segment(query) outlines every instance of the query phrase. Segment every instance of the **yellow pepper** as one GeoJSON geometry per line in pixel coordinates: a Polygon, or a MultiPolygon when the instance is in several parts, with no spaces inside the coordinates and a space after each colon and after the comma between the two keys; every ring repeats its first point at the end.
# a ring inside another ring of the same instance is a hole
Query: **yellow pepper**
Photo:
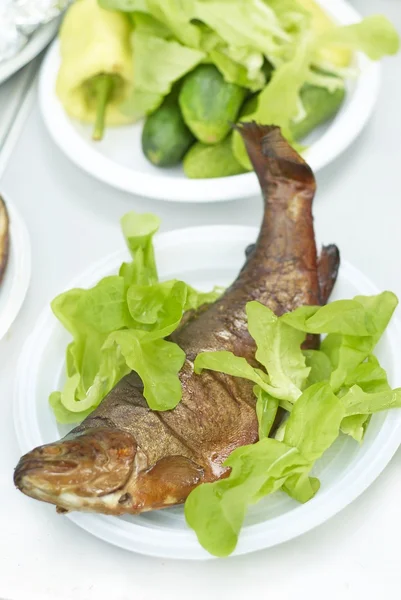
{"type": "Polygon", "coordinates": [[[84,122],[94,123],[95,127],[93,135],[93,139],[102,139],[104,125],[120,125],[132,122],[132,118],[128,117],[122,113],[119,107],[128,94],[132,85],[133,75],[133,62],[130,41],[131,27],[129,19],[122,13],[105,10],[99,7],[97,0],[77,0],[68,10],[60,30],[60,43],[61,65],[57,76],[56,92],[66,111],[69,115],[84,122]]]}
{"type": "MultiPolygon", "coordinates": [[[[298,0],[300,5],[312,15],[312,27],[315,33],[319,35],[324,33],[335,26],[335,24],[323,9],[313,0],[298,0]]],[[[350,65],[352,58],[352,53],[349,49],[336,46],[328,46],[318,50],[318,58],[322,61],[329,63],[337,67],[346,67],[350,65]]]]}

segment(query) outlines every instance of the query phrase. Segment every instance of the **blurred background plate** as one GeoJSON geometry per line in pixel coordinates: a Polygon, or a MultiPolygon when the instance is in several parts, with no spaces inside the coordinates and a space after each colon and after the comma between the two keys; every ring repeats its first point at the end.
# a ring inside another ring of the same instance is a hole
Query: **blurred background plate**
{"type": "Polygon", "coordinates": [[[0,62],[0,84],[10,77],[39,54],[56,34],[59,24],[59,19],[57,19],[40,27],[33,33],[28,42],[16,55],[9,59],[0,62]]]}
{"type": "Polygon", "coordinates": [[[5,198],[6,204],[10,222],[9,231],[10,240],[9,255],[5,273],[2,281],[0,284],[0,340],[4,337],[18,314],[25,298],[29,285],[31,273],[31,257],[30,242],[28,232],[24,222],[15,207],[10,204],[5,198]]]}
{"type": "MultiPolygon", "coordinates": [[[[39,99],[42,117],[49,132],[55,142],[71,161],[96,178],[122,190],[146,197],[163,200],[185,202],[203,202],[224,201],[260,195],[260,189],[254,172],[224,178],[206,179],[187,179],[181,167],[159,168],[152,165],[143,154],[141,145],[142,123],[108,129],[102,142],[93,142],[91,138],[92,127],[70,119],[65,112],[55,92],[56,79],[60,64],[59,43],[55,41],[46,55],[41,70],[39,89],[39,99]]],[[[348,83],[346,98],[334,120],[315,130],[307,141],[310,145],[304,156],[315,173],[333,160],[350,145],[366,124],[372,112],[378,95],[380,67],[361,54],[356,54],[355,65],[359,72],[357,79],[348,83]]],[[[344,0],[320,0],[320,4],[335,21],[344,25],[361,21],[360,15],[344,0]]]]}

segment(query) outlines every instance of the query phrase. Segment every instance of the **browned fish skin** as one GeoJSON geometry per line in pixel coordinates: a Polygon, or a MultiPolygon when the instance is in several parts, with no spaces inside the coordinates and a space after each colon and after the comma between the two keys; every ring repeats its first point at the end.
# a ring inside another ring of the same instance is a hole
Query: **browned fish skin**
{"type": "Polygon", "coordinates": [[[302,305],[325,303],[333,285],[338,267],[338,251],[333,247],[326,249],[318,263],[314,236],[311,206],[315,190],[314,176],[307,164],[283,139],[278,128],[248,124],[240,128],[261,185],[265,200],[265,213],[259,237],[236,281],[217,302],[191,319],[170,337],[186,351],[186,361],[180,375],[183,391],[182,401],[173,411],[151,412],[143,398],[141,381],[134,372],[124,378],[83,423],[61,441],[35,450],[21,458],[15,473],[15,484],[25,493],[68,510],[89,510],[112,514],[137,513],[183,502],[196,485],[225,476],[224,460],[236,447],[255,442],[259,435],[251,382],[208,371],[199,376],[193,373],[193,361],[199,352],[211,350],[229,350],[254,362],[255,345],[247,330],[245,304],[254,299],[268,306],[278,315],[302,305]]]}

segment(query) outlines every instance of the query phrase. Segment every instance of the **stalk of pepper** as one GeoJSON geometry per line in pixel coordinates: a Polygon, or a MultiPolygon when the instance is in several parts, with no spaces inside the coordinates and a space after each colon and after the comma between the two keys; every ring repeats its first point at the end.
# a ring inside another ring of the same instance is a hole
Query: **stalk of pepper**
{"type": "Polygon", "coordinates": [[[92,82],[93,89],[96,97],[96,111],[94,127],[92,137],[95,140],[101,140],[103,137],[105,122],[105,118],[107,106],[113,93],[114,82],[111,76],[106,74],[103,74],[96,76],[92,82]]]}
{"type": "Polygon", "coordinates": [[[121,111],[120,106],[129,93],[133,79],[133,68],[132,53],[130,41],[131,25],[127,16],[116,11],[110,11],[100,8],[96,0],[77,0],[67,11],[60,32],[60,46],[61,62],[56,85],[56,92],[66,111],[73,118],[94,124],[93,139],[98,140],[102,139],[105,126],[122,125],[133,121],[121,111]]]}

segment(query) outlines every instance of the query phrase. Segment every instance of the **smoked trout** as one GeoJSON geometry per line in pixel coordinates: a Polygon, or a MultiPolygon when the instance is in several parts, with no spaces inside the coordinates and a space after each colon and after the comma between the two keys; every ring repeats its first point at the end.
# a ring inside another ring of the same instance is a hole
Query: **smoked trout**
{"type": "MultiPolygon", "coordinates": [[[[170,338],[186,352],[186,361],[180,373],[182,400],[174,410],[164,412],[150,411],[144,398],[141,380],[135,372],[125,376],[85,420],[60,441],[36,448],[21,458],[15,471],[14,480],[17,487],[28,496],[56,505],[60,512],[73,510],[92,511],[115,515],[138,513],[182,503],[196,485],[224,477],[229,472],[222,463],[236,447],[257,442],[258,428],[252,382],[211,371],[194,374],[193,365],[196,356],[203,351],[229,350],[255,364],[255,345],[247,330],[245,307],[248,301],[257,300],[279,315],[303,305],[325,304],[336,280],[340,254],[335,246],[324,247],[318,259],[316,248],[311,207],[316,188],[314,176],[309,166],[284,139],[277,127],[247,123],[239,127],[260,183],[265,203],[264,217],[257,242],[247,253],[246,262],[236,280],[219,300],[188,319],[170,338]]],[[[309,347],[317,340],[310,338],[309,347]]]]}

